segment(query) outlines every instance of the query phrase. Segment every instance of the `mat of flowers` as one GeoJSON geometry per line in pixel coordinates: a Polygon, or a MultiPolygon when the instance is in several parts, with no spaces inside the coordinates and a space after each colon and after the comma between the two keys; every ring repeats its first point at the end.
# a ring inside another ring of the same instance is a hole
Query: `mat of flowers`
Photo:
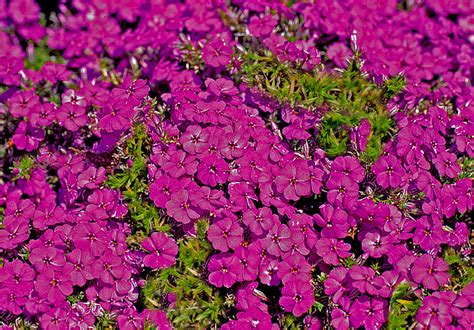
{"type": "Polygon", "coordinates": [[[0,0],[0,329],[182,329],[186,328],[259,329],[472,329],[474,325],[474,267],[470,256],[473,225],[474,106],[473,102],[474,4],[471,0],[278,1],[274,0],[78,0],[66,1],[0,0]]]}

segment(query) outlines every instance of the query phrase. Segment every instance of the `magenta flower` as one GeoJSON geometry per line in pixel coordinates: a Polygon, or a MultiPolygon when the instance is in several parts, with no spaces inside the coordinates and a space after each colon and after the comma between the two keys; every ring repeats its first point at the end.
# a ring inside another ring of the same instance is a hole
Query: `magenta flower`
{"type": "Polygon", "coordinates": [[[411,274],[415,282],[422,284],[427,288],[433,290],[437,290],[440,286],[448,283],[450,276],[447,271],[448,271],[448,265],[443,259],[439,258],[433,258],[430,254],[425,254],[416,259],[411,270],[411,274]]]}
{"type": "Polygon", "coordinates": [[[142,242],[142,248],[151,254],[145,256],[143,260],[144,265],[153,269],[166,268],[172,266],[176,261],[176,256],[178,252],[178,247],[174,240],[163,233],[159,232],[154,232],[146,240],[142,242]]]}
{"type": "Polygon", "coordinates": [[[290,281],[284,285],[281,291],[282,295],[279,300],[279,304],[285,309],[285,311],[293,313],[297,317],[301,316],[308,311],[310,307],[314,304],[314,295],[313,290],[311,286],[308,282],[299,280],[290,281]]]}
{"type": "Polygon", "coordinates": [[[17,225],[20,223],[27,223],[34,216],[35,210],[35,206],[30,199],[10,198],[6,200],[6,207],[4,215],[5,217],[2,223],[6,225],[13,224],[17,225]]]}
{"type": "Polygon", "coordinates": [[[311,192],[316,195],[320,194],[321,187],[323,186],[322,179],[323,181],[324,174],[323,170],[318,167],[314,166],[310,166],[310,178],[311,192]]]}
{"type": "Polygon", "coordinates": [[[0,291],[0,304],[2,310],[11,312],[15,315],[21,314],[25,304],[29,301],[26,293],[18,292],[12,288],[2,288],[0,291]]]}
{"type": "Polygon", "coordinates": [[[375,286],[375,271],[371,268],[363,266],[355,265],[351,268],[349,274],[353,281],[352,286],[357,289],[362,293],[367,293],[373,295],[377,294],[377,290],[375,286]]]}
{"type": "Polygon", "coordinates": [[[277,163],[283,159],[283,157],[287,155],[290,151],[288,145],[279,137],[275,135],[271,135],[268,139],[268,141],[263,142],[263,141],[258,144],[256,150],[258,154],[265,155],[271,162],[277,163]]]}
{"type": "Polygon", "coordinates": [[[260,260],[259,256],[254,253],[247,247],[242,246],[238,246],[235,250],[234,256],[239,260],[240,264],[240,270],[236,279],[240,282],[249,281],[253,281],[257,278],[260,260]]]}
{"type": "Polygon", "coordinates": [[[248,209],[243,215],[243,222],[255,235],[259,236],[269,231],[275,224],[278,220],[278,216],[272,213],[271,209],[267,207],[264,207],[258,210],[254,209],[248,209]]]}
{"type": "Polygon", "coordinates": [[[457,205],[457,209],[460,213],[464,213],[468,210],[473,210],[474,206],[473,181],[468,178],[462,178],[464,179],[457,180],[455,186],[457,205]]]}
{"type": "Polygon", "coordinates": [[[122,259],[111,252],[111,250],[107,250],[103,255],[92,264],[92,273],[94,277],[100,279],[103,283],[112,285],[121,279],[130,277],[130,273],[125,266],[122,259]]]}
{"type": "Polygon", "coordinates": [[[36,272],[27,264],[17,259],[13,260],[15,261],[10,262],[6,262],[0,270],[0,282],[3,287],[11,289],[16,293],[22,296],[26,296],[30,293],[33,288],[34,282],[36,276],[36,272]]]}
{"type": "Polygon", "coordinates": [[[194,220],[196,220],[200,217],[199,210],[196,206],[194,206],[189,196],[189,191],[182,189],[172,195],[171,199],[166,203],[167,214],[172,217],[178,222],[186,224],[194,220]]]}
{"type": "Polygon", "coordinates": [[[358,184],[352,179],[346,176],[341,174],[335,173],[336,174],[331,174],[331,176],[327,183],[327,187],[329,190],[327,194],[327,201],[337,206],[341,206],[347,209],[352,209],[356,203],[359,191],[358,184]]]}
{"type": "Polygon", "coordinates": [[[344,242],[334,238],[322,238],[317,241],[315,246],[316,248],[316,252],[319,256],[323,258],[324,262],[330,265],[337,265],[340,263],[338,258],[344,258],[348,257],[352,254],[349,252],[351,248],[350,244],[344,243],[344,242]]]}
{"type": "Polygon", "coordinates": [[[215,255],[210,258],[207,268],[210,273],[208,279],[211,284],[217,287],[224,287],[229,288],[235,283],[237,279],[237,275],[240,271],[240,266],[239,259],[228,253],[221,254],[215,255]]]}
{"type": "Polygon", "coordinates": [[[143,329],[143,316],[139,315],[135,308],[128,308],[124,310],[117,317],[117,323],[120,330],[130,330],[143,329]]]}
{"type": "Polygon", "coordinates": [[[215,155],[209,155],[201,159],[198,167],[197,178],[204,184],[214,187],[218,184],[224,184],[227,180],[229,167],[226,161],[219,157],[215,155]]]}
{"type": "Polygon", "coordinates": [[[323,228],[321,232],[321,237],[344,238],[347,234],[349,228],[348,215],[344,210],[339,207],[334,208],[331,204],[324,204],[318,208],[320,209],[321,215],[317,214],[314,215],[314,218],[317,225],[323,228]]]}
{"type": "Polygon", "coordinates": [[[72,266],[70,267],[66,267],[60,272],[56,272],[50,268],[45,268],[37,277],[35,285],[35,289],[40,297],[45,298],[52,304],[59,304],[65,301],[66,296],[70,295],[73,291],[73,287],[72,283],[70,279],[70,270],[72,270],[72,266]]]}
{"type": "Polygon", "coordinates": [[[53,269],[57,271],[61,271],[66,263],[65,258],[63,252],[53,247],[39,247],[31,250],[29,257],[29,260],[38,271],[42,271],[46,269],[53,269]]]}
{"type": "Polygon", "coordinates": [[[59,122],[62,126],[68,130],[73,132],[78,131],[80,127],[87,126],[88,118],[86,114],[85,108],[71,103],[65,103],[60,107],[58,112],[56,113],[56,117],[59,122]]]}
{"type": "Polygon", "coordinates": [[[130,105],[115,102],[114,104],[106,104],[101,110],[99,114],[100,116],[99,124],[100,128],[108,132],[118,131],[130,128],[131,124],[131,119],[133,112],[130,105]]]}
{"type": "Polygon", "coordinates": [[[442,176],[446,176],[450,178],[456,178],[462,170],[457,162],[457,158],[456,155],[448,152],[442,151],[438,155],[433,162],[438,172],[442,176]]]}
{"type": "Polygon", "coordinates": [[[229,199],[233,202],[234,206],[232,209],[232,211],[244,210],[255,207],[254,202],[258,200],[253,187],[249,183],[243,182],[232,182],[228,185],[229,199]]]}
{"type": "Polygon", "coordinates": [[[373,172],[375,173],[377,182],[381,187],[385,189],[390,187],[392,188],[396,188],[400,186],[406,174],[405,170],[403,168],[400,163],[395,156],[391,155],[387,156],[383,156],[378,159],[373,166],[373,172]]]}
{"type": "Polygon", "coordinates": [[[75,249],[66,255],[67,260],[72,266],[72,270],[70,274],[72,284],[74,285],[83,286],[87,280],[92,280],[94,277],[91,266],[94,264],[95,260],[89,251],[85,250],[75,249]]]}
{"type": "Polygon", "coordinates": [[[81,249],[86,250],[91,252],[93,256],[100,256],[104,251],[106,247],[106,243],[105,243],[107,239],[105,231],[96,223],[87,223],[83,224],[78,224],[74,229],[72,233],[72,239],[76,247],[81,249]]]}
{"type": "Polygon", "coordinates": [[[248,26],[249,32],[256,37],[265,37],[269,36],[277,24],[277,20],[271,15],[267,15],[262,18],[259,18],[259,17],[255,15],[251,17],[250,22],[248,26]]]}
{"type": "Polygon", "coordinates": [[[58,81],[67,81],[71,76],[72,75],[65,64],[60,64],[52,62],[47,62],[41,67],[41,71],[45,79],[54,84],[58,81]]]}
{"type": "Polygon", "coordinates": [[[232,47],[222,40],[218,40],[209,42],[205,45],[202,51],[202,57],[205,63],[210,66],[215,68],[223,66],[229,64],[232,58],[232,47]]]}
{"type": "Polygon", "coordinates": [[[324,284],[324,292],[328,295],[332,297],[332,302],[339,303],[341,299],[345,294],[349,292],[350,287],[348,279],[348,270],[343,267],[337,267],[330,272],[324,284]]]}
{"type": "Polygon", "coordinates": [[[365,176],[365,172],[363,167],[359,165],[359,161],[356,157],[346,156],[340,156],[335,158],[331,165],[331,172],[338,173],[345,175],[352,179],[358,183],[362,182],[365,176]]]}
{"type": "Polygon", "coordinates": [[[291,247],[291,232],[288,226],[284,224],[276,223],[269,231],[265,239],[261,240],[261,246],[267,250],[269,254],[277,257],[282,255],[285,252],[289,251],[291,247]]]}
{"type": "Polygon", "coordinates": [[[7,249],[7,250],[12,249],[16,247],[20,244],[24,242],[28,239],[30,235],[29,226],[26,222],[19,222],[18,223],[10,224],[10,223],[5,226],[4,225],[4,229],[0,229],[0,248],[7,249]]]}
{"type": "Polygon", "coordinates": [[[348,61],[351,57],[351,52],[349,48],[343,43],[341,42],[331,44],[328,48],[327,53],[328,58],[332,60],[339,67],[343,68],[347,67],[348,61]]]}
{"type": "MultiPolygon", "coordinates": [[[[278,269],[281,263],[281,259],[273,256],[269,255],[263,258],[260,263],[259,270],[259,279],[261,283],[271,286],[278,286],[282,280],[278,276],[278,269]]],[[[267,252],[262,252],[264,256],[267,252]]]]}
{"type": "Polygon", "coordinates": [[[387,319],[388,313],[388,305],[387,301],[377,298],[369,298],[365,296],[361,296],[353,303],[350,309],[350,320],[352,325],[357,328],[363,325],[365,329],[379,329],[384,323],[387,319]]]}
{"type": "Polygon", "coordinates": [[[337,307],[332,310],[331,315],[332,321],[331,319],[331,324],[335,329],[348,330],[350,325],[350,321],[349,317],[350,315],[349,311],[351,304],[350,298],[346,297],[347,296],[342,296],[337,307]]]}
{"type": "Polygon", "coordinates": [[[388,298],[392,295],[393,291],[397,285],[401,280],[400,275],[397,271],[393,270],[388,270],[390,271],[385,271],[382,275],[375,278],[375,284],[377,288],[377,295],[384,298],[388,298]]]}
{"type": "Polygon", "coordinates": [[[208,239],[212,244],[213,248],[218,250],[222,252],[226,252],[230,249],[234,249],[239,246],[243,239],[243,231],[242,227],[238,223],[238,222],[229,218],[225,218],[214,222],[209,228],[207,233],[208,239]]]}
{"type": "Polygon", "coordinates": [[[73,306],[71,311],[68,314],[68,319],[69,327],[78,328],[85,328],[93,326],[96,320],[91,310],[86,304],[82,302],[78,302],[73,306]]]}
{"type": "Polygon", "coordinates": [[[235,159],[241,157],[244,153],[248,143],[248,136],[240,128],[236,128],[234,132],[225,133],[220,142],[220,152],[225,158],[230,160],[235,159]]]}
{"type": "Polygon", "coordinates": [[[13,134],[12,140],[16,147],[20,150],[25,150],[29,152],[34,150],[38,148],[40,142],[44,140],[45,136],[44,131],[40,128],[32,126],[29,123],[22,121],[17,128],[14,135],[13,134]]]}
{"type": "Polygon", "coordinates": [[[423,298],[423,305],[419,309],[416,316],[416,320],[423,326],[430,328],[445,329],[451,323],[452,317],[450,311],[452,307],[448,302],[442,300],[437,297],[432,296],[428,296],[423,298]]]}
{"type": "Polygon", "coordinates": [[[127,105],[134,106],[140,105],[144,98],[149,94],[150,88],[146,84],[146,80],[140,79],[136,80],[132,80],[131,76],[126,76],[120,86],[113,89],[112,94],[117,100],[125,101],[127,105]]]}
{"type": "Polygon", "coordinates": [[[350,134],[351,141],[357,151],[361,152],[365,152],[366,150],[367,143],[371,132],[371,125],[369,120],[364,118],[360,121],[359,125],[351,129],[350,134]]]}
{"type": "Polygon", "coordinates": [[[196,154],[201,153],[206,150],[208,146],[207,142],[209,137],[209,133],[201,128],[201,126],[195,125],[189,125],[186,130],[181,136],[180,141],[185,151],[191,154],[196,154]]]}
{"type": "Polygon", "coordinates": [[[192,176],[197,170],[198,166],[198,162],[195,156],[189,155],[185,152],[181,150],[177,150],[177,151],[170,155],[169,161],[163,164],[162,169],[171,176],[177,178],[186,175],[192,176]]]}
{"type": "Polygon", "coordinates": [[[311,266],[302,255],[296,253],[289,256],[285,257],[278,269],[278,277],[282,279],[283,285],[291,281],[296,281],[301,280],[307,283],[311,278],[311,266]]]}
{"type": "Polygon", "coordinates": [[[238,94],[239,90],[235,87],[233,82],[231,79],[225,78],[219,78],[215,80],[211,78],[207,78],[205,82],[206,87],[207,87],[210,92],[217,96],[225,95],[226,96],[233,96],[238,94]]]}
{"type": "Polygon", "coordinates": [[[77,180],[77,184],[79,188],[84,188],[93,189],[98,188],[100,184],[106,180],[106,172],[105,168],[101,167],[97,168],[93,166],[91,166],[84,171],[79,174],[77,180]]]}
{"type": "Polygon", "coordinates": [[[35,110],[40,107],[40,100],[38,96],[33,92],[35,91],[29,90],[31,91],[17,92],[10,98],[10,112],[12,116],[17,118],[24,117],[28,116],[30,112],[35,110]]]}
{"type": "Polygon", "coordinates": [[[56,307],[46,311],[40,318],[40,323],[42,328],[46,329],[51,330],[67,329],[69,327],[68,320],[69,316],[66,310],[62,307],[56,307]]]}
{"type": "Polygon", "coordinates": [[[446,240],[446,233],[442,227],[441,222],[427,216],[423,216],[414,223],[415,229],[413,236],[413,243],[418,245],[425,250],[428,251],[434,248],[446,240]]]}
{"type": "Polygon", "coordinates": [[[149,187],[150,197],[153,201],[157,207],[165,208],[166,204],[171,198],[172,195],[180,190],[183,186],[183,181],[182,179],[179,181],[166,175],[158,175],[153,183],[149,187]]]}
{"type": "Polygon", "coordinates": [[[392,247],[392,242],[391,244],[390,236],[382,236],[377,232],[370,232],[365,235],[362,241],[362,249],[370,256],[374,258],[379,258],[383,255],[387,253],[392,247]]]}
{"type": "Polygon", "coordinates": [[[32,126],[37,127],[45,126],[49,126],[53,122],[55,118],[56,106],[52,103],[44,103],[39,106],[32,109],[30,111],[28,114],[28,118],[30,121],[32,126]]]}
{"type": "Polygon", "coordinates": [[[117,192],[109,189],[102,189],[100,190],[96,190],[87,198],[88,204],[86,207],[86,211],[90,213],[97,219],[105,219],[112,215],[114,210],[117,206],[118,197],[117,192]]]}
{"type": "Polygon", "coordinates": [[[274,179],[278,192],[283,193],[284,197],[290,200],[298,200],[300,197],[309,195],[311,191],[310,178],[310,174],[308,168],[299,163],[294,163],[286,166],[282,169],[277,170],[279,175],[274,179]]]}

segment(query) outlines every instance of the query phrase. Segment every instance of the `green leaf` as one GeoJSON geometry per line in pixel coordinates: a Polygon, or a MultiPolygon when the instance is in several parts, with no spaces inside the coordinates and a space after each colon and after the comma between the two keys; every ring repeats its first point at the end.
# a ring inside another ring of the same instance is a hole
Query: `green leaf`
{"type": "Polygon", "coordinates": [[[418,310],[422,303],[420,298],[414,294],[412,288],[408,282],[402,281],[395,289],[391,296],[390,301],[389,315],[387,327],[389,329],[403,329],[408,328],[411,323],[415,322],[414,318],[418,310]]]}
{"type": "Polygon", "coordinates": [[[406,81],[403,75],[398,75],[389,79],[384,82],[385,88],[385,97],[390,98],[403,91],[406,85],[406,81]]]}
{"type": "Polygon", "coordinates": [[[322,312],[326,306],[320,302],[316,301],[315,302],[313,306],[320,312],[322,312]]]}

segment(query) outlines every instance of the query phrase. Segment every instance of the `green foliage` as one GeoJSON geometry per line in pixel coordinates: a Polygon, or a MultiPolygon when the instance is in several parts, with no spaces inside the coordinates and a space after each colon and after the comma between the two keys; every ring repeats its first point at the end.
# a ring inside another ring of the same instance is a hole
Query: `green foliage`
{"type": "Polygon", "coordinates": [[[397,75],[389,79],[384,82],[385,86],[385,97],[390,98],[403,91],[406,85],[406,81],[403,75],[397,75]]]}
{"type": "Polygon", "coordinates": [[[474,177],[474,159],[469,157],[463,157],[459,159],[458,160],[458,161],[462,171],[459,176],[459,179],[465,178],[469,178],[473,179],[474,177]]]}
{"type": "Polygon", "coordinates": [[[139,243],[141,236],[147,236],[153,231],[169,231],[170,228],[161,217],[159,211],[148,197],[147,174],[147,166],[146,159],[150,143],[146,128],[144,124],[136,124],[133,129],[133,133],[126,143],[123,153],[123,159],[128,159],[132,161],[132,166],[125,166],[119,171],[113,175],[109,176],[106,183],[110,188],[120,190],[128,207],[132,224],[132,229],[134,233],[129,239],[129,243],[139,243]]]}
{"type": "Polygon", "coordinates": [[[444,259],[449,266],[449,272],[451,276],[451,283],[452,289],[457,291],[462,289],[467,285],[474,281],[474,269],[473,265],[472,260],[468,258],[464,258],[457,253],[452,248],[448,248],[444,253],[444,259]]]}
{"type": "Polygon", "coordinates": [[[32,169],[35,167],[35,161],[34,157],[29,155],[24,155],[19,161],[15,163],[13,167],[17,172],[17,173],[13,179],[14,180],[21,179],[19,178],[28,179],[30,178],[32,169]]]}
{"type": "Polygon", "coordinates": [[[179,254],[175,266],[150,274],[146,284],[141,293],[141,299],[144,305],[150,308],[155,308],[159,307],[165,309],[170,320],[176,327],[183,328],[206,328],[218,324],[223,313],[223,307],[226,300],[221,292],[209,285],[204,279],[205,263],[212,250],[210,243],[205,239],[208,225],[206,220],[199,220],[196,224],[196,237],[183,238],[179,240],[179,254]],[[176,302],[170,306],[167,306],[166,298],[170,294],[174,295],[176,302]]]}
{"type": "Polygon", "coordinates": [[[284,329],[294,330],[299,329],[300,329],[299,324],[302,322],[292,314],[290,313],[286,313],[283,320],[284,329]]]}
{"type": "Polygon", "coordinates": [[[81,301],[85,298],[85,294],[84,291],[81,291],[73,295],[71,295],[67,297],[67,301],[72,304],[77,303],[81,301]]]}
{"type": "Polygon", "coordinates": [[[98,318],[96,325],[96,329],[99,330],[110,330],[115,329],[117,328],[115,315],[110,313],[104,310],[104,314],[98,318]]]}
{"type": "Polygon", "coordinates": [[[389,115],[385,107],[388,100],[404,89],[405,83],[403,76],[399,75],[389,79],[380,85],[368,80],[361,70],[361,62],[357,53],[346,69],[339,74],[330,74],[318,68],[311,73],[286,63],[278,62],[269,51],[262,54],[250,52],[245,55],[242,66],[243,80],[251,85],[256,86],[272,95],[281,102],[288,103],[293,106],[300,106],[312,110],[328,108],[318,128],[317,142],[331,158],[347,151],[349,138],[349,129],[359,124],[361,120],[365,118],[369,120],[372,128],[365,154],[360,156],[363,161],[371,162],[378,158],[382,151],[382,144],[391,136],[395,128],[395,122],[389,115]]]}
{"type": "Polygon", "coordinates": [[[353,268],[351,267],[357,264],[357,261],[351,256],[348,257],[343,259],[340,259],[341,262],[344,267],[349,268],[353,268]]]}
{"type": "Polygon", "coordinates": [[[394,291],[390,300],[389,318],[388,322],[387,329],[394,330],[411,328],[415,322],[414,318],[418,310],[422,303],[420,298],[415,295],[409,283],[402,281],[394,291]]]}
{"type": "Polygon", "coordinates": [[[322,312],[326,306],[322,303],[318,301],[314,301],[316,302],[314,303],[313,308],[315,308],[317,311],[322,312]]]}
{"type": "Polygon", "coordinates": [[[60,54],[60,53],[50,49],[47,45],[46,39],[42,39],[39,44],[34,47],[33,55],[25,59],[25,68],[34,70],[39,71],[46,62],[64,63],[64,58],[60,54]]]}

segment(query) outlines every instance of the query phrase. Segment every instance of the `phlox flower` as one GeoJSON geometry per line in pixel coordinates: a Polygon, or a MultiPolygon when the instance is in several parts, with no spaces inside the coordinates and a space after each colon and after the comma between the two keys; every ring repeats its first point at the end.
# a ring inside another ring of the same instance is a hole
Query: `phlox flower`
{"type": "Polygon", "coordinates": [[[224,253],[215,255],[210,258],[207,268],[210,273],[208,279],[211,284],[217,287],[224,287],[229,288],[235,283],[237,279],[237,275],[240,271],[239,259],[235,258],[232,254],[228,253],[224,253]]]}
{"type": "Polygon", "coordinates": [[[430,327],[442,329],[447,327],[451,323],[452,317],[450,314],[450,310],[451,308],[450,304],[443,300],[433,296],[427,296],[429,297],[424,297],[422,306],[419,309],[415,318],[422,326],[430,327]]]}
{"type": "Polygon", "coordinates": [[[215,155],[210,155],[203,158],[200,163],[198,167],[197,178],[203,183],[209,186],[214,187],[219,184],[224,184],[227,180],[229,167],[226,161],[219,157],[215,155]]]}
{"type": "Polygon", "coordinates": [[[166,203],[167,214],[172,217],[177,221],[186,224],[194,220],[196,220],[200,217],[199,210],[193,203],[193,201],[187,190],[182,189],[172,195],[171,199],[166,203]]]}
{"type": "Polygon", "coordinates": [[[332,238],[322,238],[317,241],[315,246],[316,252],[319,256],[323,258],[324,262],[330,265],[337,265],[340,263],[338,258],[345,258],[351,255],[350,251],[351,247],[350,245],[338,239],[332,238]]]}
{"type": "Polygon", "coordinates": [[[309,181],[310,177],[308,168],[300,163],[294,163],[286,166],[282,169],[278,169],[278,174],[274,181],[276,185],[278,192],[282,193],[286,199],[293,200],[298,200],[300,197],[309,195],[311,191],[311,186],[309,181]]]}
{"type": "Polygon", "coordinates": [[[45,136],[44,131],[40,128],[32,126],[30,123],[22,121],[18,126],[12,138],[12,140],[16,147],[20,150],[25,150],[30,152],[38,148],[40,142],[44,140],[45,136]]]}
{"type": "Polygon", "coordinates": [[[314,302],[314,295],[313,290],[311,286],[308,282],[300,280],[296,280],[292,281],[288,281],[283,287],[281,293],[283,294],[279,300],[279,304],[285,309],[285,311],[293,313],[297,318],[306,312],[307,312],[314,302]]]}
{"type": "Polygon", "coordinates": [[[68,130],[74,132],[80,130],[78,129],[87,125],[88,119],[85,108],[71,103],[64,103],[59,109],[56,113],[56,118],[62,126],[68,130]]]}
{"type": "Polygon", "coordinates": [[[176,262],[176,256],[178,252],[178,247],[174,240],[163,233],[158,232],[154,232],[146,240],[142,242],[142,248],[151,254],[149,254],[144,257],[143,262],[145,266],[155,269],[168,267],[172,265],[176,262]]]}
{"type": "Polygon", "coordinates": [[[382,188],[386,189],[390,187],[393,188],[398,188],[401,184],[406,174],[406,172],[403,168],[400,163],[395,156],[391,155],[387,156],[382,156],[374,163],[373,168],[373,172],[375,173],[377,182],[382,188]]]}
{"type": "Polygon", "coordinates": [[[61,271],[57,272],[50,268],[44,268],[40,274],[37,277],[35,284],[35,289],[40,297],[46,298],[50,303],[55,304],[59,304],[64,301],[68,295],[72,294],[73,290],[73,286],[70,277],[70,271],[72,270],[72,266],[68,267],[64,267],[61,271]]]}
{"type": "Polygon", "coordinates": [[[387,319],[388,313],[388,305],[387,301],[377,298],[370,298],[366,296],[361,296],[353,303],[350,309],[350,320],[352,325],[357,328],[363,326],[367,329],[379,329],[384,323],[387,319]]]}
{"type": "Polygon", "coordinates": [[[442,285],[447,284],[450,278],[448,272],[448,265],[443,259],[439,258],[435,258],[428,254],[425,254],[416,259],[411,270],[411,274],[416,282],[422,284],[427,288],[432,290],[436,290],[442,285]]]}
{"type": "Polygon", "coordinates": [[[216,249],[222,252],[226,252],[230,249],[234,249],[239,246],[243,239],[243,230],[236,220],[231,219],[226,217],[226,218],[215,221],[209,228],[207,233],[208,239],[211,243],[214,249],[216,249]]]}
{"type": "Polygon", "coordinates": [[[202,51],[202,55],[204,62],[210,66],[215,68],[223,66],[229,64],[232,58],[232,47],[224,41],[219,40],[209,42],[205,45],[202,51]]]}

